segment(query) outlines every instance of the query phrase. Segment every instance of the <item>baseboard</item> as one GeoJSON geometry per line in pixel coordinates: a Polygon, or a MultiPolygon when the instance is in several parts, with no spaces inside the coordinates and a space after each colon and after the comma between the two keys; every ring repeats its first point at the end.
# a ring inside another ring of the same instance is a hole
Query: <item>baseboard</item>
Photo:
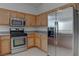
{"type": "Polygon", "coordinates": [[[34,47],[36,46],[31,46],[27,47],[27,49],[29,49],[34,47]]]}
{"type": "Polygon", "coordinates": [[[48,53],[48,52],[44,50],[37,46],[34,46],[37,48],[46,53],[48,53]]]}
{"type": "Polygon", "coordinates": [[[0,56],[5,56],[9,54],[11,54],[11,51],[10,53],[2,54],[0,54],[0,56]]]}

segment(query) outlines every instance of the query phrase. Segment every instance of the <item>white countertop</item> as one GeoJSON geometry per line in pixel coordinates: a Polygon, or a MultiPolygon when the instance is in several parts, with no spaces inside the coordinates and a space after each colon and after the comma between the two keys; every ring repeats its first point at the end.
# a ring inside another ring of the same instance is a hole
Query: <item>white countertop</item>
{"type": "Polygon", "coordinates": [[[3,35],[10,35],[10,32],[0,32],[0,36],[3,35]]]}
{"type": "Polygon", "coordinates": [[[0,36],[7,35],[11,35],[9,33],[7,34],[0,34],[0,36]]]}

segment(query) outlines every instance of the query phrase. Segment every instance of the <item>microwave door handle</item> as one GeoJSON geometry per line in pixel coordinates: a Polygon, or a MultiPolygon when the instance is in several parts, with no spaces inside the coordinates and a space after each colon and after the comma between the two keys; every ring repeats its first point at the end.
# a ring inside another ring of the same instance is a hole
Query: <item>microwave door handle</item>
{"type": "Polygon", "coordinates": [[[25,20],[23,23],[24,27],[25,25],[25,20]]]}

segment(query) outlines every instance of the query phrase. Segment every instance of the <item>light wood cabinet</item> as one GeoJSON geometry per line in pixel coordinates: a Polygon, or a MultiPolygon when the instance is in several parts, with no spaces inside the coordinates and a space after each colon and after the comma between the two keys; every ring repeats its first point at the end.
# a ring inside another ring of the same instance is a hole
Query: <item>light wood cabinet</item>
{"type": "Polygon", "coordinates": [[[25,16],[26,26],[28,27],[32,27],[36,25],[35,23],[36,21],[36,16],[34,15],[26,14],[25,16]]]}
{"type": "Polygon", "coordinates": [[[42,23],[41,16],[42,15],[38,15],[37,17],[36,15],[36,26],[42,26],[41,21],[42,23]]]}
{"type": "Polygon", "coordinates": [[[41,34],[41,49],[46,52],[47,52],[48,48],[48,44],[47,39],[48,41],[47,37],[48,38],[46,34],[41,34]]]}
{"type": "Polygon", "coordinates": [[[9,25],[10,12],[8,10],[0,9],[0,25],[9,25]]]}
{"type": "Polygon", "coordinates": [[[47,43],[48,38],[47,34],[43,33],[45,34],[41,33],[35,33],[35,46],[41,49],[46,52],[47,52],[48,42],[47,43]]]}
{"type": "Polygon", "coordinates": [[[39,14],[41,15],[37,15],[36,18],[36,26],[47,27],[48,25],[48,15],[46,14],[39,14]]]}
{"type": "Polygon", "coordinates": [[[46,26],[47,28],[48,24],[48,15],[46,14],[42,14],[41,17],[42,23],[41,21],[42,26],[46,26]]]}
{"type": "Polygon", "coordinates": [[[36,47],[41,48],[41,40],[40,42],[41,38],[40,40],[40,34],[35,32],[28,35],[28,48],[32,47],[36,47]]]}
{"type": "Polygon", "coordinates": [[[34,38],[33,37],[29,37],[28,40],[28,44],[27,48],[35,47],[34,46],[34,38]]]}
{"type": "Polygon", "coordinates": [[[34,33],[30,33],[32,34],[28,34],[27,39],[27,44],[28,42],[27,47],[27,48],[31,48],[35,46],[34,41],[35,40],[34,33]]]}
{"type": "Polygon", "coordinates": [[[28,34],[27,39],[28,37],[28,48],[35,47],[39,48],[46,52],[47,52],[48,41],[47,43],[48,38],[47,34],[45,34],[33,32],[34,33],[28,34]]]}
{"type": "Polygon", "coordinates": [[[11,11],[10,15],[11,13],[10,17],[22,18],[24,19],[24,14],[23,13],[11,11]]]}
{"type": "Polygon", "coordinates": [[[11,52],[10,49],[10,36],[0,36],[0,55],[5,55],[10,53],[11,52]]]}
{"type": "Polygon", "coordinates": [[[41,34],[37,33],[35,35],[35,46],[39,48],[41,48],[41,42],[40,35],[41,34]]]}

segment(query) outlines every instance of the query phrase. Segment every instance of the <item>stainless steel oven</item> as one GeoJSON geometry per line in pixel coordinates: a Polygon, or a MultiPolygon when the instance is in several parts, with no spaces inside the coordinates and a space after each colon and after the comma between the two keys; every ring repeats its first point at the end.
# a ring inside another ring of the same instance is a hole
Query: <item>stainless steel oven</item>
{"type": "Polygon", "coordinates": [[[26,35],[28,35],[24,33],[24,29],[22,28],[12,28],[10,29],[11,39],[11,52],[14,53],[20,52],[23,51],[25,51],[27,48],[26,44],[27,45],[26,35]]]}
{"type": "Polygon", "coordinates": [[[21,36],[23,37],[13,37],[12,41],[13,39],[13,47],[16,47],[25,45],[26,41],[25,42],[25,37],[21,36]]]}
{"type": "Polygon", "coordinates": [[[22,52],[20,51],[24,51],[28,48],[26,46],[27,44],[27,40],[26,42],[25,37],[21,36],[23,37],[12,37],[11,40],[11,52],[13,53],[22,52]]]}

